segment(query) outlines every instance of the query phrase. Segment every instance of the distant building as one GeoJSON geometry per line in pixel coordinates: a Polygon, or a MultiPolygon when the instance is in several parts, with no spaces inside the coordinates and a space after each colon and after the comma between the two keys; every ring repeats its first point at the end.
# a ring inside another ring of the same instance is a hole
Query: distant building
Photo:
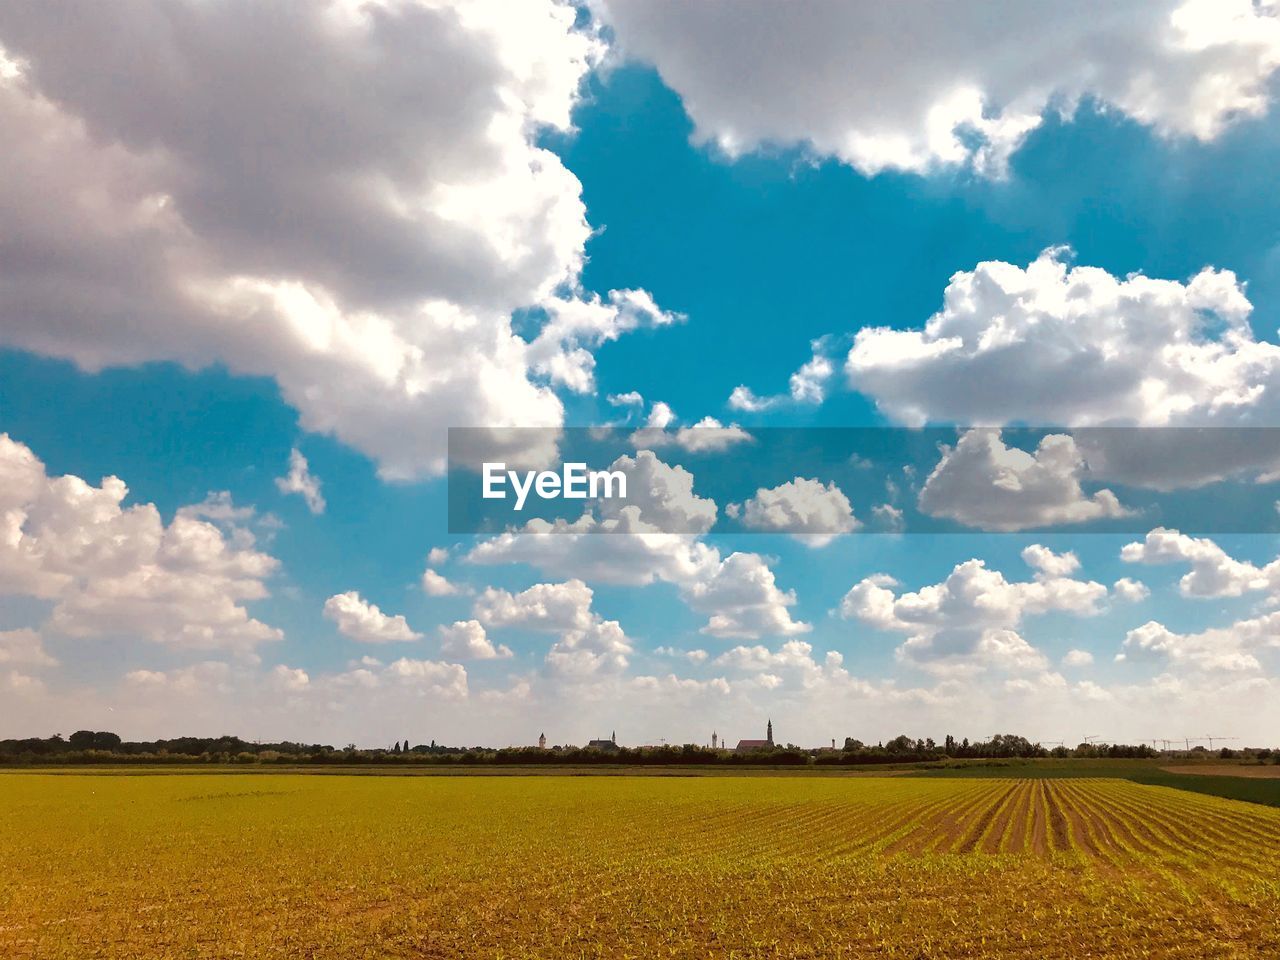
{"type": "Polygon", "coordinates": [[[546,740],[545,733],[541,733],[538,739],[538,749],[546,749],[546,740]]]}
{"type": "Polygon", "coordinates": [[[713,732],[711,740],[711,745],[712,749],[717,749],[718,743],[718,735],[714,730],[713,732]]]}
{"type": "Polygon", "coordinates": [[[760,750],[768,750],[774,747],[772,724],[770,719],[767,724],[767,734],[765,739],[746,739],[740,740],[735,748],[736,752],[742,753],[760,750]]]}
{"type": "Polygon", "coordinates": [[[616,730],[611,735],[611,739],[594,739],[589,741],[587,745],[587,749],[596,749],[608,752],[615,752],[619,750],[616,739],[616,730]]]}

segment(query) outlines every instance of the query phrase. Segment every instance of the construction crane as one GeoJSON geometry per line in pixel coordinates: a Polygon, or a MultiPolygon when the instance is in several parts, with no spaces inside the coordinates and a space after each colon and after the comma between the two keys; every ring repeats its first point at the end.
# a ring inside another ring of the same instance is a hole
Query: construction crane
{"type": "Polygon", "coordinates": [[[1214,741],[1238,740],[1238,737],[1213,736],[1207,735],[1203,738],[1209,740],[1209,749],[1212,750],[1214,745],[1214,741]]]}

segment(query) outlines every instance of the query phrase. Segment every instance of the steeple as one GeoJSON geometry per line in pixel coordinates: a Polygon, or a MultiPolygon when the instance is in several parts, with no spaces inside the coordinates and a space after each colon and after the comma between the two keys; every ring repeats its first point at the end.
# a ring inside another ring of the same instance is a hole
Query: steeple
{"type": "Polygon", "coordinates": [[[611,733],[611,742],[615,744],[616,746],[616,730],[611,733]]]}
{"type": "Polygon", "coordinates": [[[769,744],[773,746],[773,736],[772,723],[770,718],[767,724],[767,734],[766,739],[769,744]]]}

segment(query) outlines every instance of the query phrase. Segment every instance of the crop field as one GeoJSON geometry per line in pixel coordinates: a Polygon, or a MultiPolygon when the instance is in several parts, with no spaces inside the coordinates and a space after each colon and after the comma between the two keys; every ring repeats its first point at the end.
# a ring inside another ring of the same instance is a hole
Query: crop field
{"type": "Polygon", "coordinates": [[[1280,957],[1280,809],[1119,780],[854,778],[352,777],[297,774],[112,776],[0,773],[0,958],[695,957],[1280,957]]]}

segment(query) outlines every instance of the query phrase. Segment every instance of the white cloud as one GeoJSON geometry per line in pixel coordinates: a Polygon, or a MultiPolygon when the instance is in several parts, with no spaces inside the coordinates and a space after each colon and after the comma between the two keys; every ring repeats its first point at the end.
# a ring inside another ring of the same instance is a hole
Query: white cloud
{"type": "Polygon", "coordinates": [[[761,412],[778,406],[788,401],[798,404],[821,404],[825,398],[827,385],[835,373],[835,366],[831,359],[822,352],[827,348],[827,340],[823,338],[812,342],[814,352],[811,359],[792,374],[789,380],[789,394],[759,397],[746,385],[739,385],[732,391],[727,403],[730,409],[748,412],[761,412]]]}
{"type": "MultiPolygon", "coordinates": [[[[97,488],[74,476],[49,477],[42,463],[29,448],[0,433],[0,594],[31,596],[53,601],[52,612],[40,631],[76,637],[128,636],[177,647],[244,650],[283,637],[280,631],[250,617],[242,603],[267,597],[265,581],[279,565],[275,559],[254,549],[252,533],[239,527],[228,537],[216,526],[181,508],[167,527],[153,503],[122,507],[129,488],[117,477],[106,477],[97,488]]],[[[222,505],[236,512],[229,499],[222,505]]]]}
{"type": "Polygon", "coordinates": [[[1143,582],[1130,578],[1119,578],[1113,585],[1113,593],[1118,599],[1128,602],[1139,602],[1147,598],[1150,594],[1150,590],[1143,582]]]}
{"type": "Polygon", "coordinates": [[[59,662],[45,651],[40,633],[27,627],[15,630],[0,631],[0,665],[19,665],[35,667],[53,667],[59,662]]]}
{"type": "Polygon", "coordinates": [[[306,671],[300,668],[291,668],[283,664],[278,664],[272,670],[270,676],[272,682],[278,690],[290,693],[295,693],[309,689],[310,684],[310,676],[306,671]]]}
{"type": "Polygon", "coordinates": [[[636,391],[624,392],[626,393],[608,395],[607,401],[610,405],[628,407],[641,407],[644,403],[644,399],[642,395],[636,391]]]}
{"type": "Polygon", "coordinates": [[[1128,512],[1110,490],[1102,489],[1087,497],[1080,484],[1086,466],[1071,436],[1056,434],[1043,437],[1033,454],[1005,445],[999,430],[975,429],[965,432],[954,447],[942,446],[940,459],[921,489],[918,504],[923,513],[954,520],[965,525],[993,531],[1013,531],[1036,527],[1087,522],[1098,519],[1125,516],[1128,512]]]}
{"type": "Polygon", "coordinates": [[[693,490],[694,477],[685,467],[667,465],[650,450],[639,450],[634,458],[621,455],[608,467],[608,471],[623,471],[627,477],[627,495],[625,500],[602,500],[600,506],[602,521],[619,520],[625,513],[655,533],[702,534],[710,530],[716,520],[717,506],[713,499],[698,496],[693,490]]]}
{"type": "Polygon", "coordinates": [[[289,460],[289,470],[286,476],[275,479],[276,487],[283,493],[301,495],[312,514],[322,514],[327,504],[321,492],[320,480],[310,473],[308,462],[299,449],[292,448],[289,460]]]}
{"type": "Polygon", "coordinates": [[[423,573],[421,582],[423,591],[428,595],[438,597],[456,595],[463,592],[461,588],[431,568],[427,568],[423,573]]]}
{"type": "Polygon", "coordinates": [[[504,645],[495,645],[488,639],[484,626],[476,620],[455,621],[452,625],[440,627],[441,651],[445,656],[461,659],[480,660],[503,659],[512,657],[513,653],[510,648],[504,645]]]}
{"type": "Polygon", "coordinates": [[[394,684],[411,689],[423,695],[451,699],[465,699],[469,693],[466,670],[462,665],[434,661],[400,658],[386,666],[377,677],[380,682],[394,684]]]}
{"type": "Polygon", "coordinates": [[[1026,617],[1055,611],[1087,616],[1098,613],[1108,591],[1101,583],[1073,579],[1063,574],[1075,571],[1072,554],[1055,554],[1038,544],[1024,551],[1024,559],[1037,570],[1031,581],[1008,581],[1002,572],[988,569],[983,561],[975,558],[957,565],[944,581],[909,592],[895,593],[896,581],[883,573],[862,580],[847,592],[839,607],[842,617],[859,620],[875,628],[905,634],[907,638],[898,649],[899,659],[928,669],[948,673],[965,673],[993,667],[1013,671],[1047,670],[1047,659],[1016,632],[1026,617]]]}
{"type": "Polygon", "coordinates": [[[709,415],[691,426],[672,428],[678,418],[668,404],[660,401],[653,404],[645,426],[632,433],[631,442],[637,449],[673,446],[691,453],[708,452],[720,452],[742,443],[749,443],[754,441],[749,433],[735,424],[725,425],[709,415]]]}
{"type": "Polygon", "coordinates": [[[654,655],[686,659],[694,664],[702,664],[708,660],[709,656],[707,650],[699,649],[684,650],[667,646],[659,646],[653,650],[654,655]]]}
{"type": "Polygon", "coordinates": [[[384,643],[417,641],[423,636],[412,630],[403,615],[387,616],[375,605],[361,598],[357,591],[350,591],[328,597],[323,609],[325,617],[333,621],[344,636],[361,643],[384,643]]]}
{"type": "Polygon", "coordinates": [[[1062,663],[1064,667],[1076,668],[1088,666],[1094,662],[1094,657],[1090,652],[1079,649],[1071,649],[1062,659],[1062,663]]]}
{"type": "Polygon", "coordinates": [[[533,521],[520,531],[504,533],[476,545],[466,557],[469,562],[487,565],[525,563],[552,577],[589,579],[595,582],[640,586],[656,582],[684,583],[712,573],[720,563],[719,552],[690,535],[646,532],[651,528],[638,519],[638,508],[624,508],[617,520],[597,521],[589,514],[575,523],[533,521]]]}
{"type": "Polygon", "coordinates": [[[737,637],[754,639],[765,636],[788,636],[811,631],[811,624],[792,619],[788,608],[796,603],[795,591],[783,591],[777,587],[774,574],[760,554],[735,552],[719,563],[711,577],[686,584],[681,591],[690,609],[708,615],[708,623],[701,628],[702,633],[718,637],[737,637]]]}
{"type": "Polygon", "coordinates": [[[902,532],[905,528],[905,519],[903,510],[889,503],[876,504],[872,509],[872,516],[877,526],[881,529],[888,532],[902,532]]]}
{"type": "Polygon", "coordinates": [[[437,546],[430,549],[427,555],[427,561],[428,565],[433,567],[442,565],[449,559],[450,551],[446,548],[437,546]]]}
{"type": "Polygon", "coordinates": [[[1049,111],[1070,117],[1084,99],[1169,135],[1213,140],[1233,119],[1263,115],[1269,102],[1267,81],[1280,62],[1280,26],[1271,7],[1242,0],[1134,0],[1097,5],[1038,6],[1009,0],[976,8],[945,3],[887,4],[871,1],[824,4],[799,15],[791,7],[768,2],[678,4],[656,0],[592,0],[592,9],[614,29],[622,53],[654,64],[668,85],[680,94],[700,141],[711,141],[730,156],[775,144],[798,145],[817,154],[833,156],[869,175],[890,168],[921,172],[944,166],[970,165],[985,174],[1001,176],[1009,157],[1049,111]]]}
{"type": "Polygon", "coordinates": [[[612,290],[605,299],[592,295],[569,300],[552,299],[545,306],[550,318],[529,347],[528,354],[532,370],[577,393],[594,391],[594,356],[589,350],[616,339],[624,333],[644,327],[660,327],[683,321],[683,315],[662,310],[645,290],[612,290]]]}
{"type": "Polygon", "coordinates": [[[161,689],[185,696],[189,696],[212,692],[229,693],[232,673],[230,665],[219,661],[204,661],[192,665],[168,671],[158,671],[139,669],[128,672],[125,676],[126,682],[149,691],[161,689]]]}
{"type": "Polygon", "coordinates": [[[1234,559],[1211,539],[1191,537],[1167,528],[1157,528],[1148,532],[1143,541],[1127,544],[1122,548],[1121,557],[1126,562],[1152,564],[1183,562],[1191,564],[1191,571],[1180,579],[1180,592],[1187,597],[1237,597],[1249,592],[1273,588],[1280,584],[1280,560],[1273,561],[1261,568],[1249,562],[1234,559]]]}
{"type": "Polygon", "coordinates": [[[486,589],[476,600],[474,614],[479,623],[492,628],[519,627],[557,634],[557,639],[546,655],[546,663],[553,674],[570,679],[587,679],[601,675],[619,673],[627,667],[632,645],[617,621],[604,620],[592,609],[593,591],[583,581],[574,579],[561,583],[537,584],[517,594],[494,588],[486,589]]]}
{"type": "Polygon", "coordinates": [[[786,532],[814,547],[826,546],[838,535],[851,532],[861,526],[848,499],[833,481],[823,485],[819,480],[798,477],[771,489],[758,489],[755,495],[743,503],[737,514],[745,527],[759,531],[786,532]]]}
{"type": "Polygon", "coordinates": [[[1280,611],[1262,616],[1238,621],[1225,628],[1211,628],[1198,633],[1178,634],[1157,621],[1150,621],[1127,633],[1117,661],[1156,657],[1163,657],[1176,664],[1186,664],[1203,670],[1243,672],[1260,670],[1261,665],[1255,653],[1262,648],[1280,648],[1280,611]]]}
{"type": "Polygon", "coordinates": [[[1065,578],[1080,569],[1080,561],[1074,552],[1056,553],[1040,544],[1033,544],[1024,549],[1021,554],[1022,559],[1037,572],[1037,578],[1065,578]]]}
{"type": "MultiPolygon", "coordinates": [[[[0,158],[0,197],[9,241],[24,252],[20,272],[10,257],[0,285],[0,344],[69,359],[87,370],[165,359],[193,367],[222,362],[236,374],[273,377],[308,431],[330,433],[376,460],[384,477],[409,479],[443,469],[446,425],[560,426],[564,409],[547,380],[580,390],[591,385],[590,348],[640,324],[670,321],[642,290],[589,294],[578,287],[590,230],[578,180],[540,140],[546,130],[569,131],[582,80],[605,48],[593,29],[575,27],[576,9],[553,0],[294,4],[272,9],[250,0],[177,0],[115,8],[83,3],[70,18],[40,4],[0,10],[0,43],[23,70],[0,78],[0,119],[8,147],[0,158]],[[512,330],[512,313],[526,307],[548,318],[529,341],[512,330]],[[105,35],[128,35],[130,48],[97,42],[105,35]]],[[[510,450],[509,463],[546,451],[510,450]]]]}
{"type": "MultiPolygon", "coordinates": [[[[1251,306],[1233,273],[1206,269],[1187,283],[1136,276],[1117,278],[1096,267],[1069,267],[1061,249],[1050,249],[1025,268],[994,260],[954,275],[944,293],[943,306],[921,329],[864,328],[857,333],[845,367],[852,387],[868,394],[890,418],[911,425],[940,421],[996,426],[1016,422],[1081,426],[1106,424],[1150,426],[1253,423],[1276,411],[1275,391],[1280,383],[1280,345],[1255,340],[1248,322],[1251,306]]],[[[1108,431],[1095,431],[1091,438],[1100,442],[1108,431]]]]}

